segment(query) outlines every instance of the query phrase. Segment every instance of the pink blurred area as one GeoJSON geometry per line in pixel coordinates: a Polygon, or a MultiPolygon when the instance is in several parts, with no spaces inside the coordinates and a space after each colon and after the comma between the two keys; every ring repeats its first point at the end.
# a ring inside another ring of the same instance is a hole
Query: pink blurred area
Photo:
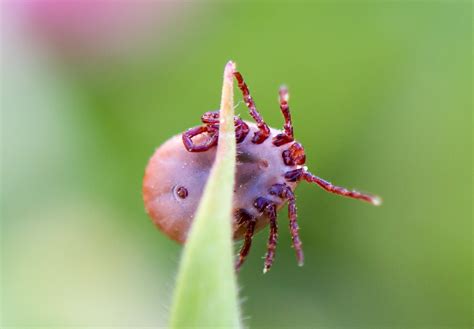
{"type": "Polygon", "coordinates": [[[172,33],[174,27],[187,21],[186,16],[193,4],[192,2],[170,1],[143,1],[83,0],[64,1],[58,0],[38,0],[34,1],[19,0],[4,2],[4,14],[12,16],[36,39],[63,57],[79,59],[99,59],[126,55],[137,50],[157,46],[164,35],[172,33]]]}

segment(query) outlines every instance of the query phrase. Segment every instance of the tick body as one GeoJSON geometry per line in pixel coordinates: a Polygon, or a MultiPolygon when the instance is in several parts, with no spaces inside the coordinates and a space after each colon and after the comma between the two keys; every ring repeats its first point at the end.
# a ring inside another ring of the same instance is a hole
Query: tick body
{"type": "MultiPolygon", "coordinates": [[[[289,95],[286,88],[282,87],[279,92],[280,108],[285,121],[282,131],[268,127],[256,107],[248,88],[239,72],[234,72],[245,102],[255,122],[248,122],[234,117],[237,146],[237,164],[233,203],[233,231],[234,239],[244,239],[235,267],[240,268],[249,252],[253,234],[269,225],[269,233],[264,268],[264,272],[269,270],[274,260],[278,231],[276,214],[278,209],[288,205],[289,227],[299,266],[303,264],[302,244],[300,240],[294,191],[299,182],[304,181],[315,183],[327,191],[379,205],[381,201],[378,197],[336,186],[312,174],[305,166],[305,153],[303,147],[294,139],[292,122],[288,102],[289,95]]],[[[174,136],[157,149],[148,164],[143,182],[143,194],[146,210],[156,225],[171,238],[181,243],[185,242],[198,205],[215,158],[219,127],[219,111],[205,113],[201,119],[203,125],[192,128],[180,135],[174,136]]]]}

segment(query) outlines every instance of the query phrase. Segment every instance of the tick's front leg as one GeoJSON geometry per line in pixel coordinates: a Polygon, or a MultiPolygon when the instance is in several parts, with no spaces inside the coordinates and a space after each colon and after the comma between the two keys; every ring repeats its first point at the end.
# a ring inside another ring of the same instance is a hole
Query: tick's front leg
{"type": "Polygon", "coordinates": [[[284,132],[279,134],[273,138],[273,144],[276,146],[280,146],[290,142],[294,141],[294,137],[293,130],[291,115],[288,103],[289,98],[289,94],[288,90],[285,86],[281,86],[279,92],[280,108],[285,120],[284,128],[284,132]]]}
{"type": "Polygon", "coordinates": [[[245,102],[253,119],[255,120],[259,129],[255,134],[252,140],[253,143],[258,144],[262,143],[268,138],[270,134],[270,130],[268,126],[263,119],[262,115],[258,111],[254,102],[251,96],[248,88],[241,74],[237,71],[233,73],[238,82],[238,86],[242,93],[245,102]]]}

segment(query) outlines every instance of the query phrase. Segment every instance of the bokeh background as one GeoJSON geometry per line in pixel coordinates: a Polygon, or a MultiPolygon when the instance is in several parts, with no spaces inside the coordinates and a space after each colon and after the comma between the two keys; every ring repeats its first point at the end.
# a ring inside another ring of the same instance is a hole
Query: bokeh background
{"type": "MultiPolygon", "coordinates": [[[[218,108],[223,66],[230,59],[236,60],[266,121],[277,128],[282,125],[276,94],[280,83],[289,85],[296,134],[307,150],[307,163],[313,172],[338,184],[382,194],[385,204],[378,208],[324,193],[317,186],[301,185],[297,191],[300,225],[306,260],[305,267],[297,268],[283,211],[280,215],[280,237],[274,269],[264,276],[262,269],[267,233],[257,235],[248,262],[238,276],[245,323],[248,327],[401,328],[467,328],[472,326],[472,7],[471,1],[434,2],[217,2],[83,1],[2,1],[2,54],[1,267],[2,328],[40,327],[165,327],[182,247],[158,232],[146,216],[141,197],[141,182],[145,166],[154,149],[169,137],[199,123],[201,113],[218,108]]],[[[244,104],[235,110],[248,119],[244,104]]]]}

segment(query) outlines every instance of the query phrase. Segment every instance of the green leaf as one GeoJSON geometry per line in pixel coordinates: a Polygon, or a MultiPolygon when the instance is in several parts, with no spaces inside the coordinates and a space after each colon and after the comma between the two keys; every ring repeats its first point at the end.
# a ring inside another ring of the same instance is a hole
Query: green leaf
{"type": "Polygon", "coordinates": [[[171,314],[171,328],[177,328],[185,326],[226,327],[241,328],[236,277],[233,264],[233,250],[231,226],[232,222],[232,202],[236,160],[236,145],[234,128],[233,85],[233,74],[235,67],[234,62],[228,62],[225,68],[220,111],[220,119],[219,138],[216,159],[209,177],[184,249],[177,280],[171,314]]]}

